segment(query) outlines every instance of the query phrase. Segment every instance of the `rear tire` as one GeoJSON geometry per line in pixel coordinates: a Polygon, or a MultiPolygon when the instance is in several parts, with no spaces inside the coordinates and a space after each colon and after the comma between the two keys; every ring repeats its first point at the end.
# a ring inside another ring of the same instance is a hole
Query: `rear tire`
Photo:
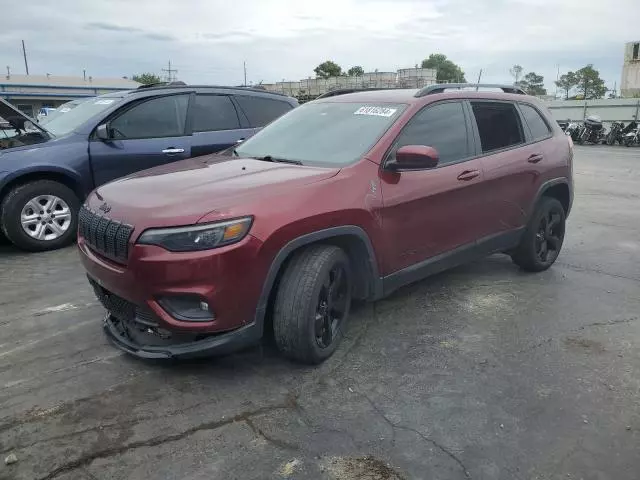
{"type": "Polygon", "coordinates": [[[295,254],[291,259],[281,279],[275,300],[273,318],[274,338],[278,348],[285,356],[293,360],[310,364],[319,364],[332,355],[342,339],[343,326],[348,317],[351,299],[351,270],[349,260],[342,249],[331,245],[312,245],[295,254]]]}
{"type": "Polygon", "coordinates": [[[548,269],[556,260],[559,254],[564,240],[566,221],[566,214],[562,205],[557,199],[550,197],[542,197],[518,245],[511,255],[513,262],[525,271],[538,272],[548,269]]]}
{"type": "Polygon", "coordinates": [[[0,223],[3,233],[15,246],[28,251],[42,251],[58,249],[72,243],[76,237],[77,223],[77,218],[80,202],[74,192],[63,184],[49,180],[38,180],[16,186],[6,195],[0,206],[0,223]]]}

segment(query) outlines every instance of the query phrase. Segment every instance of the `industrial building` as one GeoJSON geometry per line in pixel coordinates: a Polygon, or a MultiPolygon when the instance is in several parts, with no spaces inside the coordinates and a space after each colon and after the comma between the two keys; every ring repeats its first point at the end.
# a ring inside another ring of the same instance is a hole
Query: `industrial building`
{"type": "Polygon", "coordinates": [[[135,89],[141,84],[126,78],[94,78],[90,76],[80,77],[45,75],[17,75],[9,74],[0,77],[0,98],[7,100],[29,116],[35,117],[40,109],[44,107],[54,108],[73,99],[91,97],[115,91],[135,89]]]}
{"type": "Polygon", "coordinates": [[[329,91],[342,88],[419,88],[436,83],[436,69],[408,68],[392,72],[369,72],[359,76],[343,76],[324,78],[309,78],[298,81],[285,81],[260,85],[266,90],[285,94],[296,97],[302,100],[314,98],[329,91]]]}
{"type": "Polygon", "coordinates": [[[640,41],[625,43],[624,60],[622,73],[621,90],[622,97],[635,97],[640,96],[640,41]]]}

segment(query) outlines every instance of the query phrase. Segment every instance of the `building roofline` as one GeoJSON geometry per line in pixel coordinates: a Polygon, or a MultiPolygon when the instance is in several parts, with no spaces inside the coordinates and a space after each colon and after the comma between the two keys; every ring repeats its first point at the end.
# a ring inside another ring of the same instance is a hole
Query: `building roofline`
{"type": "Polygon", "coordinates": [[[20,87],[37,88],[60,89],[67,90],[65,89],[84,90],[88,89],[99,90],[112,90],[123,91],[130,90],[138,88],[133,85],[130,87],[113,87],[101,85],[74,86],[53,85],[44,84],[0,83],[0,87],[20,87]]]}

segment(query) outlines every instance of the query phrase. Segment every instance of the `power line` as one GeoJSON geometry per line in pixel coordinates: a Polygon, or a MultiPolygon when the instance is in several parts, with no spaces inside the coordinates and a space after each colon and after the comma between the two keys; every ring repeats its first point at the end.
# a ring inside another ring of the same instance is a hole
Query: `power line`
{"type": "Polygon", "coordinates": [[[178,70],[176,69],[172,69],[171,66],[171,62],[169,59],[168,64],[168,68],[166,69],[160,69],[164,72],[166,72],[167,76],[167,81],[170,82],[174,81],[177,77],[172,74],[176,73],[177,75],[178,70]]]}

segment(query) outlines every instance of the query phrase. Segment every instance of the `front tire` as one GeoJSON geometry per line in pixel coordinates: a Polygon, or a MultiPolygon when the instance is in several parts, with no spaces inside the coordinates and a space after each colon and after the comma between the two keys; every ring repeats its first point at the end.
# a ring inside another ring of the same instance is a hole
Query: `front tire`
{"type": "Polygon", "coordinates": [[[563,243],[565,232],[566,216],[563,206],[557,199],[550,197],[542,197],[522,237],[519,245],[512,254],[512,261],[525,271],[538,272],[548,269],[556,260],[560,252],[563,243]]]}
{"type": "Polygon", "coordinates": [[[351,270],[349,260],[342,249],[331,245],[314,245],[294,254],[283,275],[275,298],[273,324],[275,341],[280,351],[287,357],[293,360],[310,364],[319,364],[332,355],[342,339],[344,325],[349,313],[351,298],[351,270]]]}
{"type": "Polygon", "coordinates": [[[50,180],[39,180],[17,186],[10,191],[3,200],[0,206],[0,220],[3,233],[15,246],[28,251],[42,251],[58,249],[72,243],[76,237],[77,223],[77,216],[80,204],[79,200],[73,191],[64,185],[50,180]]]}

